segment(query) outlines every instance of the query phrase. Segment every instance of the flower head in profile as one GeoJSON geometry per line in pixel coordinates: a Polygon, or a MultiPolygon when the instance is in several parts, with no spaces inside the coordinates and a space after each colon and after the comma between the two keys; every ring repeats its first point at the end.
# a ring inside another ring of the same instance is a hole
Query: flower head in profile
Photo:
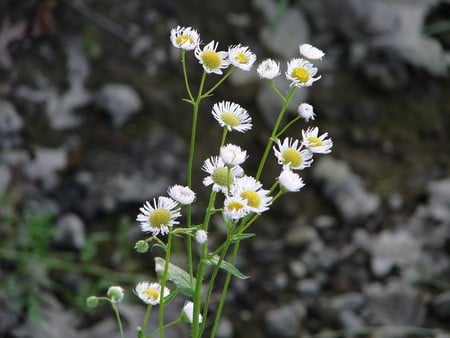
{"type": "Polygon", "coordinates": [[[333,143],[331,139],[327,137],[329,133],[325,133],[319,136],[318,137],[319,130],[317,126],[313,128],[308,128],[306,131],[302,130],[303,145],[313,153],[318,153],[325,154],[330,153],[333,143]]]}
{"type": "Polygon", "coordinates": [[[223,146],[220,148],[220,156],[225,164],[232,167],[242,164],[247,158],[247,152],[240,147],[236,145],[232,144],[228,144],[223,146]]]}
{"type": "Polygon", "coordinates": [[[310,44],[303,44],[299,46],[299,48],[300,54],[307,59],[311,60],[315,60],[322,59],[325,54],[323,51],[315,47],[310,44]]]}
{"type": "Polygon", "coordinates": [[[208,73],[223,74],[222,69],[228,67],[230,63],[228,59],[228,53],[224,51],[217,52],[218,42],[212,41],[206,45],[201,50],[200,46],[197,46],[194,53],[196,57],[203,66],[204,70],[208,73]]]}
{"type": "MultiPolygon", "coordinates": [[[[194,322],[193,321],[193,310],[194,306],[193,302],[189,301],[187,301],[184,306],[183,309],[183,314],[190,323],[194,322]]],[[[199,318],[198,322],[201,323],[203,318],[201,314],[199,314],[199,318]]]]}
{"type": "Polygon", "coordinates": [[[179,203],[183,205],[187,205],[191,204],[195,201],[196,197],[196,195],[189,187],[185,186],[177,185],[175,185],[168,188],[168,195],[174,200],[179,203]]]}
{"type": "Polygon", "coordinates": [[[192,50],[196,48],[200,43],[200,37],[197,31],[190,27],[185,27],[177,26],[176,28],[172,29],[170,35],[170,39],[174,47],[179,48],[186,50],[192,50]]]}
{"type": "Polygon", "coordinates": [[[206,186],[212,185],[212,189],[217,192],[220,191],[225,194],[227,194],[229,188],[234,181],[235,177],[234,170],[236,169],[227,167],[221,158],[217,156],[214,156],[207,159],[202,166],[202,170],[208,173],[210,175],[203,179],[203,184],[206,186]]]}
{"type": "Polygon", "coordinates": [[[221,101],[213,105],[212,111],[213,117],[217,120],[221,127],[225,127],[230,131],[235,130],[241,132],[246,132],[252,128],[252,120],[246,110],[239,105],[239,104],[227,101],[221,101]]]}
{"type": "MultiPolygon", "coordinates": [[[[161,295],[161,285],[158,283],[143,282],[139,282],[136,286],[134,291],[137,296],[145,303],[151,305],[156,305],[160,303],[161,295]]],[[[163,298],[167,297],[170,293],[170,289],[165,286],[163,294],[163,298]]]]}
{"type": "Polygon", "coordinates": [[[157,199],[153,199],[153,203],[146,201],[140,209],[140,212],[136,219],[140,224],[142,231],[151,233],[154,237],[160,234],[164,235],[169,232],[169,228],[179,223],[176,219],[181,216],[177,202],[170,198],[161,196],[157,199]]]}
{"type": "Polygon", "coordinates": [[[285,74],[288,80],[291,80],[291,86],[302,87],[307,87],[312,86],[313,83],[321,78],[320,76],[314,78],[318,70],[313,64],[306,60],[301,58],[296,58],[289,61],[287,66],[287,70],[285,74]]]}
{"type": "Polygon", "coordinates": [[[269,194],[269,190],[262,189],[262,184],[254,178],[250,176],[245,176],[240,178],[236,179],[231,188],[231,194],[234,196],[238,196],[242,198],[247,201],[247,206],[251,212],[261,213],[269,209],[269,204],[270,206],[272,198],[269,194]]]}
{"type": "Polygon", "coordinates": [[[294,192],[298,191],[305,185],[302,178],[296,173],[295,173],[289,169],[284,169],[280,174],[278,178],[279,182],[283,189],[290,192],[294,192]]]}
{"type": "Polygon", "coordinates": [[[121,302],[123,300],[124,294],[124,290],[122,287],[118,286],[111,286],[107,291],[107,295],[111,300],[112,302],[117,303],[121,302]]]}
{"type": "Polygon", "coordinates": [[[314,120],[315,118],[315,114],[313,110],[313,106],[307,103],[301,103],[298,108],[298,112],[301,117],[305,119],[306,123],[307,122],[310,120],[314,120]]]}
{"type": "Polygon", "coordinates": [[[235,221],[240,219],[244,217],[249,214],[251,210],[248,207],[248,205],[247,200],[239,196],[230,196],[225,199],[224,204],[224,213],[227,218],[235,221]]]}
{"type": "Polygon", "coordinates": [[[280,63],[275,61],[271,59],[266,59],[258,65],[257,70],[257,72],[261,78],[270,79],[272,79],[280,75],[280,63]]]}
{"type": "Polygon", "coordinates": [[[287,168],[295,170],[301,170],[312,165],[313,159],[312,152],[307,149],[302,150],[302,146],[299,142],[299,140],[295,140],[294,139],[286,137],[282,143],[279,139],[275,142],[278,147],[275,146],[273,147],[275,155],[278,159],[278,163],[282,165],[285,170],[287,168]]]}
{"type": "Polygon", "coordinates": [[[256,60],[256,55],[246,46],[241,46],[239,43],[238,45],[230,46],[228,50],[228,58],[231,64],[236,67],[240,69],[245,71],[249,71],[256,60]]]}

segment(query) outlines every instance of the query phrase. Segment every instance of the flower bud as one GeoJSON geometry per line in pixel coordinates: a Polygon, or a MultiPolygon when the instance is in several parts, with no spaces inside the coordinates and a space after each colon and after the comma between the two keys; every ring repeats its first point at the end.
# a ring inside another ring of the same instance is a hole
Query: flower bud
{"type": "Polygon", "coordinates": [[[145,253],[147,252],[149,248],[149,244],[144,240],[140,240],[135,244],[135,248],[138,253],[145,253]]]}
{"type": "Polygon", "coordinates": [[[95,296],[91,296],[86,299],[86,303],[87,307],[92,308],[98,307],[97,306],[99,301],[97,297],[95,296]]]}
{"type": "Polygon", "coordinates": [[[124,296],[124,291],[122,287],[118,286],[112,286],[108,289],[107,294],[107,295],[111,300],[112,302],[116,303],[121,302],[124,296]]]}

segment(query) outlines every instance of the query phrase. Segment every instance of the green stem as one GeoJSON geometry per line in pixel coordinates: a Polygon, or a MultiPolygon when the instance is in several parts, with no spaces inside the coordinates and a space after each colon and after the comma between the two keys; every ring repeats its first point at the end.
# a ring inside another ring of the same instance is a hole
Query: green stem
{"type": "Polygon", "coordinates": [[[206,97],[210,95],[216,89],[232,74],[236,68],[237,67],[231,67],[225,75],[221,77],[219,81],[212,87],[202,95],[202,98],[206,97]]]}
{"type": "Polygon", "coordinates": [[[281,109],[275,124],[272,131],[271,135],[268,141],[263,155],[260,162],[257,173],[255,177],[258,181],[261,175],[269,153],[278,131],[279,125],[280,125],[289,104],[294,94],[297,87],[293,86],[290,90],[286,98],[283,102],[283,105],[281,109]]]}
{"type": "Polygon", "coordinates": [[[146,336],[146,333],[149,320],[152,309],[152,305],[150,303],[147,307],[143,322],[143,326],[142,329],[145,336],[146,336]]]}
{"type": "Polygon", "coordinates": [[[111,302],[112,307],[115,314],[119,329],[121,338],[124,338],[124,334],[122,325],[119,310],[118,312],[118,308],[116,304],[117,303],[111,302]]]}
{"type": "Polygon", "coordinates": [[[165,306],[164,297],[164,292],[167,280],[168,275],[168,271],[171,253],[171,249],[173,236],[172,231],[169,231],[167,244],[164,270],[161,282],[160,302],[159,313],[159,338],[164,338],[164,310],[165,306]]]}
{"type": "Polygon", "coordinates": [[[292,125],[296,122],[301,118],[298,114],[296,117],[287,124],[286,125],[275,137],[276,138],[278,138],[285,133],[287,129],[289,129],[291,125],[292,125]]]}
{"type": "Polygon", "coordinates": [[[183,49],[182,48],[181,55],[181,60],[182,64],[183,74],[186,90],[189,96],[190,101],[193,102],[194,102],[194,98],[191,92],[188,79],[186,63],[186,51],[183,49]]]}

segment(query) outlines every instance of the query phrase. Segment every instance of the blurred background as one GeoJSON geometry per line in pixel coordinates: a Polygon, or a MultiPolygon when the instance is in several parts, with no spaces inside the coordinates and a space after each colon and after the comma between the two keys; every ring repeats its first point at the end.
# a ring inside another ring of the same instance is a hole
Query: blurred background
{"type": "MultiPolygon", "coordinates": [[[[170,30],[178,25],[197,28],[203,42],[218,41],[220,50],[237,43],[249,46],[261,62],[267,56],[283,62],[298,56],[298,44],[311,43],[327,53],[317,65],[322,78],[310,88],[298,90],[287,118],[294,118],[299,102],[311,103],[317,116],[309,124],[329,133],[334,142],[333,153],[316,159],[312,167],[302,172],[306,185],[300,193],[288,195],[250,229],[257,236],[242,243],[238,267],[250,280],[232,280],[229,296],[217,337],[329,337],[450,337],[450,79],[450,0],[263,0],[228,1],[2,0],[0,4],[0,337],[118,337],[114,316],[108,304],[88,311],[84,299],[90,295],[103,295],[110,285],[121,285],[128,291],[120,307],[128,337],[133,337],[145,311],[131,291],[138,280],[154,280],[153,257],[160,252],[139,256],[133,248],[136,241],[145,237],[134,220],[142,203],[165,192],[170,184],[185,184],[191,115],[184,88],[179,53],[169,42],[170,30]]],[[[245,135],[233,135],[231,140],[249,151],[248,172],[253,171],[260,157],[281,104],[267,84],[259,79],[254,68],[250,73],[237,72],[201,106],[198,150],[194,172],[199,199],[193,213],[200,216],[207,191],[201,184],[201,163],[216,152],[221,133],[209,111],[218,100],[233,100],[249,110],[255,128],[245,135]]],[[[280,172],[272,154],[262,181],[268,187],[280,172]]],[[[191,54],[188,63],[191,81],[196,86],[202,70],[191,54]]],[[[224,236],[220,220],[212,220],[211,247],[224,236]]],[[[184,301],[181,296],[167,316],[176,318],[184,301]]],[[[167,331],[167,337],[185,337],[186,327],[167,331]]],[[[306,124],[291,127],[289,134],[298,138],[306,124]]],[[[289,86],[283,75],[276,82],[283,92],[289,86]]],[[[181,245],[173,259],[181,264],[184,259],[181,245]]]]}

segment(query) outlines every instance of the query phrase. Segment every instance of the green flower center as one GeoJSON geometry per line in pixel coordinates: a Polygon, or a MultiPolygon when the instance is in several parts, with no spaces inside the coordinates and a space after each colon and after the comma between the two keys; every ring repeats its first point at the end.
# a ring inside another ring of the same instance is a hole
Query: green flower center
{"type": "Polygon", "coordinates": [[[308,137],[308,140],[311,145],[312,143],[312,146],[319,147],[323,145],[323,143],[319,138],[315,137],[308,137]]]}
{"type": "Polygon", "coordinates": [[[291,148],[287,148],[289,149],[284,150],[282,154],[283,160],[284,160],[284,164],[288,164],[290,163],[292,167],[298,167],[302,164],[303,160],[302,156],[298,150],[291,148]]]}
{"type": "Polygon", "coordinates": [[[150,300],[155,301],[159,299],[160,295],[161,294],[157,291],[159,290],[151,289],[147,289],[142,292],[147,296],[147,298],[150,300]]]}
{"type": "Polygon", "coordinates": [[[301,83],[306,83],[309,79],[309,71],[302,67],[297,67],[292,71],[291,76],[297,80],[301,83]]]}
{"type": "Polygon", "coordinates": [[[208,50],[202,53],[201,58],[205,66],[211,69],[216,69],[220,67],[222,60],[220,56],[217,52],[208,50]]]}
{"type": "Polygon", "coordinates": [[[237,211],[243,208],[244,206],[243,204],[237,201],[233,201],[228,204],[228,208],[229,210],[233,210],[237,211]]]}
{"type": "Polygon", "coordinates": [[[176,39],[176,41],[177,45],[181,46],[185,44],[186,43],[194,44],[193,38],[187,35],[179,35],[176,39]]]}
{"type": "Polygon", "coordinates": [[[233,179],[232,178],[232,177],[229,178],[228,172],[228,168],[222,167],[224,168],[216,168],[213,172],[211,176],[214,183],[220,186],[228,186],[230,182],[228,181],[233,179]]]}
{"type": "Polygon", "coordinates": [[[235,58],[240,64],[246,64],[248,63],[248,59],[246,55],[242,53],[240,53],[236,55],[235,58]]]}
{"type": "Polygon", "coordinates": [[[239,195],[243,198],[246,199],[249,206],[252,207],[257,208],[259,207],[261,203],[261,199],[260,195],[256,192],[251,190],[245,190],[239,195]]]}
{"type": "Polygon", "coordinates": [[[237,116],[234,114],[230,112],[224,112],[221,116],[222,121],[227,125],[231,127],[235,127],[240,125],[240,122],[237,116]]]}
{"type": "Polygon", "coordinates": [[[152,227],[159,227],[163,225],[165,225],[169,223],[171,219],[171,212],[166,209],[164,209],[160,208],[162,209],[157,209],[152,212],[149,216],[149,222],[152,227]]]}

